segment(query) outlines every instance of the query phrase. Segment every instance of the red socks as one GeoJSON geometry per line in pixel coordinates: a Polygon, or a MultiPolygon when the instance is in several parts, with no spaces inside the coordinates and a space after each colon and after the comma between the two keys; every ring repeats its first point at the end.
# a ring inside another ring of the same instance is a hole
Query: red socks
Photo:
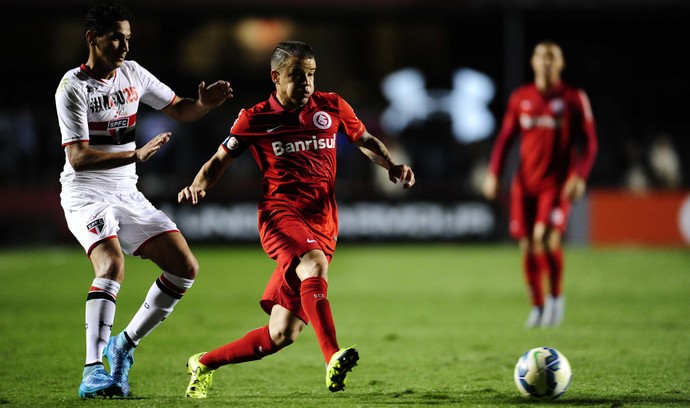
{"type": "Polygon", "coordinates": [[[330,304],[327,298],[327,283],[322,277],[311,277],[302,281],[300,288],[302,307],[314,329],[318,341],[327,364],[331,356],[339,350],[338,344],[336,338],[336,332],[331,311],[330,304]]]}
{"type": "Polygon", "coordinates": [[[530,292],[532,305],[537,306],[543,306],[544,301],[543,278],[543,273],[547,272],[550,285],[550,293],[554,298],[560,296],[562,291],[563,269],[563,250],[559,248],[550,253],[528,254],[523,258],[525,278],[530,292]]]}
{"type": "Polygon", "coordinates": [[[532,306],[543,306],[544,300],[542,273],[546,262],[544,254],[526,254],[523,259],[523,266],[525,278],[530,294],[532,306]]]}
{"type": "Polygon", "coordinates": [[[272,340],[270,336],[268,326],[265,326],[249,332],[243,337],[235,341],[220,347],[204,354],[199,361],[206,366],[212,369],[216,369],[223,365],[240,363],[258,360],[268,355],[275,353],[280,349],[272,340]]]}
{"type": "MultiPolygon", "coordinates": [[[[327,298],[327,283],[322,277],[314,277],[303,280],[300,287],[302,307],[314,329],[326,362],[328,362],[331,356],[339,350],[336,338],[336,333],[329,302],[327,298]]],[[[242,338],[206,353],[201,357],[200,362],[211,369],[216,369],[224,365],[240,363],[257,360],[274,353],[281,349],[272,341],[267,325],[249,332],[242,338]]]]}
{"type": "Polygon", "coordinates": [[[549,254],[548,258],[548,262],[549,266],[548,270],[550,274],[549,276],[550,282],[551,294],[554,298],[559,297],[562,291],[563,269],[563,253],[562,248],[558,248],[549,254]]]}

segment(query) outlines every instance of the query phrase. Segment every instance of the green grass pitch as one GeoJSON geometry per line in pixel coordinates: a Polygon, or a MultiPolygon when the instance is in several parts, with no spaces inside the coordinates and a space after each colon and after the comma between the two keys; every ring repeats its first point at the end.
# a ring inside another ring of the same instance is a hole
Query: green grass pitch
{"type": "MultiPolygon", "coordinates": [[[[569,358],[574,372],[572,386],[561,399],[538,406],[629,407],[690,406],[690,251],[684,249],[615,248],[595,249],[576,247],[565,249],[567,310],[564,324],[559,328],[528,330],[522,327],[529,309],[517,247],[460,244],[426,245],[359,245],[341,242],[331,265],[329,295],[342,347],[356,344],[361,356],[359,366],[349,375],[347,391],[333,394],[326,390],[324,363],[311,327],[307,327],[295,344],[261,361],[224,367],[217,371],[207,400],[188,400],[183,396],[189,378],[184,368],[188,355],[220,346],[267,322],[257,303],[274,265],[256,245],[241,246],[193,247],[201,265],[200,277],[170,317],[139,345],[130,377],[133,398],[80,401],[77,396],[84,356],[84,300],[93,275],[89,262],[77,246],[68,248],[0,250],[0,405],[11,407],[76,407],[99,406],[140,407],[412,407],[417,406],[526,407],[536,403],[518,395],[512,376],[515,362],[525,350],[544,345],[557,348],[569,358]]],[[[128,256],[125,282],[119,294],[114,334],[122,330],[138,307],[158,272],[153,263],[128,256]]]]}

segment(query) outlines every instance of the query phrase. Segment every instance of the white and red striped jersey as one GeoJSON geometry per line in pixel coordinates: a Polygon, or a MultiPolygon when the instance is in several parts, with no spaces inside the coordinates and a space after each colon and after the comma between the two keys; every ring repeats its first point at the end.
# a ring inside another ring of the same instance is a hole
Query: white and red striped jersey
{"type": "MultiPolygon", "coordinates": [[[[113,77],[107,80],[95,77],[86,65],[82,65],[69,71],[63,76],[55,95],[56,107],[63,147],[72,143],[88,141],[91,148],[107,152],[130,151],[136,149],[135,132],[138,107],[141,102],[159,111],[173,102],[175,95],[174,91],[134,61],[124,61],[113,77]]],[[[108,186],[116,189],[120,187],[130,188],[135,187],[137,182],[136,167],[134,163],[116,168],[75,172],[67,159],[59,180],[63,186],[82,184],[108,186]]]]}

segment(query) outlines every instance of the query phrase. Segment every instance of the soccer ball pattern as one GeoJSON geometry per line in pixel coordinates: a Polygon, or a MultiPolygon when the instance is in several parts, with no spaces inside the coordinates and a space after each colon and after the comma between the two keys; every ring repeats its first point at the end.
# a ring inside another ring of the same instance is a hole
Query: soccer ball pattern
{"type": "Polygon", "coordinates": [[[522,355],[515,366],[514,375],[515,384],[522,395],[539,399],[556,399],[566,392],[570,384],[572,377],[572,372],[570,364],[566,357],[556,349],[547,347],[538,347],[530,350],[522,355]]]}

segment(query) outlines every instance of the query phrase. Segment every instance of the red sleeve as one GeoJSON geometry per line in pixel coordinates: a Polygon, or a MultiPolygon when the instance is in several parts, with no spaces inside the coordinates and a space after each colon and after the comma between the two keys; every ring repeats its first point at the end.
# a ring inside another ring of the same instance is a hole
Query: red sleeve
{"type": "Polygon", "coordinates": [[[598,144],[595,127],[595,123],[589,100],[586,94],[582,89],[577,92],[577,106],[581,114],[582,125],[582,130],[584,137],[584,144],[578,156],[575,166],[575,172],[584,179],[587,179],[592,169],[598,148],[598,144]]]}
{"type": "Polygon", "coordinates": [[[516,90],[511,96],[509,100],[506,112],[504,116],[501,128],[497,136],[491,155],[489,165],[489,172],[498,177],[504,168],[508,152],[514,141],[517,135],[517,130],[519,122],[517,109],[519,98],[516,90]]]}
{"type": "Polygon", "coordinates": [[[351,142],[356,141],[366,130],[364,125],[356,115],[353,109],[343,98],[338,95],[339,111],[341,123],[339,130],[343,132],[351,142]]]}

